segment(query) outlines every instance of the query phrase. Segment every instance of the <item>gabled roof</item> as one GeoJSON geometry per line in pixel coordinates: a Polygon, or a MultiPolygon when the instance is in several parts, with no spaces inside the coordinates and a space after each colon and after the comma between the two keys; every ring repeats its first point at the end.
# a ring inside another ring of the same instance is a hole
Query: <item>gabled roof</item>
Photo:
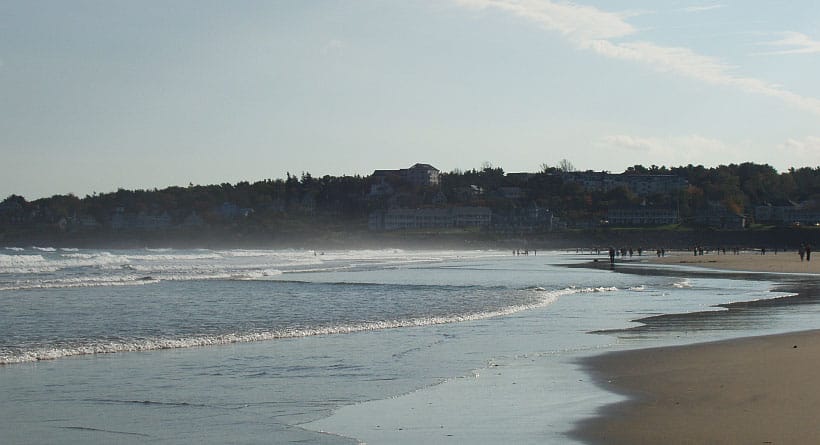
{"type": "Polygon", "coordinates": [[[410,169],[423,169],[439,171],[439,170],[429,164],[417,163],[410,167],[410,169]]]}

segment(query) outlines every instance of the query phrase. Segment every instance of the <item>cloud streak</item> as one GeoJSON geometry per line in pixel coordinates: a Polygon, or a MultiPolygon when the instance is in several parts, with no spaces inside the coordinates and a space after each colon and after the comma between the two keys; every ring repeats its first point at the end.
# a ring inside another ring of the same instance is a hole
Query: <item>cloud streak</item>
{"type": "Polygon", "coordinates": [[[784,32],[781,39],[770,42],[764,42],[760,45],[783,47],[784,49],[774,51],[759,53],[757,55],[776,55],[805,54],[820,53],[820,41],[813,40],[808,36],[804,34],[796,32],[784,32]]]}
{"type": "Polygon", "coordinates": [[[620,134],[606,136],[600,139],[597,145],[608,150],[615,149],[623,149],[643,158],[661,160],[669,165],[683,165],[691,163],[700,163],[704,158],[713,157],[717,153],[721,154],[725,163],[742,157],[745,149],[741,147],[731,146],[719,140],[705,137],[696,134],[684,136],[663,138],[655,137],[645,137],[620,134]]]}
{"type": "MultiPolygon", "coordinates": [[[[704,159],[711,159],[719,163],[745,162],[749,160],[750,153],[755,153],[750,141],[731,143],[695,134],[690,135],[662,137],[616,134],[602,137],[595,142],[596,146],[610,153],[615,149],[627,157],[633,156],[640,159],[651,159],[655,162],[671,166],[702,163],[704,159]]],[[[808,136],[803,138],[790,138],[779,144],[775,145],[778,156],[777,162],[781,168],[798,165],[811,166],[820,166],[820,137],[808,136]]]]}
{"type": "Polygon", "coordinates": [[[723,8],[727,5],[719,4],[713,4],[709,5],[705,5],[691,6],[677,9],[681,11],[689,13],[695,13],[704,12],[717,9],[723,8]]]}
{"type": "Polygon", "coordinates": [[[591,51],[607,58],[637,62],[658,71],[682,76],[717,86],[733,88],[748,93],[775,98],[792,106],[820,115],[820,100],[800,95],[759,79],[735,74],[735,68],[716,58],[700,54],[688,48],[663,46],[645,41],[622,41],[639,31],[625,20],[630,14],[608,12],[589,6],[553,2],[548,0],[454,0],[458,4],[469,8],[483,10],[492,9],[505,11],[537,24],[547,30],[558,32],[572,44],[581,49],[591,51]]]}
{"type": "Polygon", "coordinates": [[[798,161],[803,165],[820,167],[820,137],[812,136],[801,139],[789,139],[778,146],[778,150],[782,153],[798,161]]]}

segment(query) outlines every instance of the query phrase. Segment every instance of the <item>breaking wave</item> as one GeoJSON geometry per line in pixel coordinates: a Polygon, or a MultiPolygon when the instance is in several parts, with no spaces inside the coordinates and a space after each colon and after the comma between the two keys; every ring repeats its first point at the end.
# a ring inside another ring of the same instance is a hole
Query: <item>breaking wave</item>
{"type": "Polygon", "coordinates": [[[692,287],[692,284],[689,279],[682,279],[682,280],[672,283],[672,286],[679,289],[690,288],[692,287]]]}
{"type": "Polygon", "coordinates": [[[477,313],[375,321],[309,328],[291,328],[279,330],[170,338],[141,339],[117,341],[97,341],[92,343],[67,347],[39,347],[17,352],[0,354],[0,365],[4,365],[62,358],[74,356],[115,353],[212,346],[303,337],[346,334],[368,331],[427,326],[474,321],[509,315],[550,305],[563,296],[574,294],[618,290],[614,288],[569,288],[551,291],[538,287],[524,290],[538,293],[538,298],[533,303],[514,305],[495,310],[477,313]]]}

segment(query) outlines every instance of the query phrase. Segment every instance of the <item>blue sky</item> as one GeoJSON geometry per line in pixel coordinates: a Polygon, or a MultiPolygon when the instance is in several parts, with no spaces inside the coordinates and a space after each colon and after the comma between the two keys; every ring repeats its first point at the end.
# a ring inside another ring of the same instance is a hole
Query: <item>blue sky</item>
{"type": "Polygon", "coordinates": [[[820,3],[813,1],[605,1],[565,2],[536,0],[340,1],[0,1],[0,199],[15,192],[31,199],[61,193],[87,194],[125,189],[259,180],[306,172],[316,175],[369,174],[375,169],[408,167],[416,162],[430,163],[442,170],[479,168],[487,162],[509,171],[534,171],[565,158],[581,169],[620,171],[631,165],[714,165],[749,161],[772,164],[776,169],[820,165],[820,43],[820,3]]]}

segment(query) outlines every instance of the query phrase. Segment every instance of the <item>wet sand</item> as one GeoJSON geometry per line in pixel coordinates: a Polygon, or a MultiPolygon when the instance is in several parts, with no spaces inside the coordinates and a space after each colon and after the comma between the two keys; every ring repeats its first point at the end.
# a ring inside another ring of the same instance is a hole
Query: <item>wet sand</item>
{"type": "MultiPolygon", "coordinates": [[[[579,423],[572,436],[592,444],[815,444],[820,436],[820,424],[816,420],[820,413],[820,330],[683,346],[618,352],[586,359],[583,364],[603,388],[630,397],[627,401],[604,408],[598,416],[579,423]]],[[[748,252],[738,255],[708,254],[696,257],[681,253],[650,259],[651,263],[683,265],[734,271],[766,272],[767,280],[779,275],[797,296],[727,306],[728,312],[712,314],[717,319],[731,315],[732,311],[753,308],[765,311],[767,305],[814,303],[818,297],[816,277],[810,276],[820,273],[820,257],[802,263],[796,252],[762,254],[748,252]]],[[[653,328],[652,320],[648,320],[645,329],[653,328]]]]}
{"type": "Polygon", "coordinates": [[[820,330],[797,333],[735,340],[678,347],[639,350],[609,354],[588,359],[584,363],[604,388],[630,396],[630,400],[605,409],[601,416],[582,423],[573,435],[589,443],[609,444],[814,444],[820,436],[820,424],[816,421],[820,413],[820,330]]]}
{"type": "Polygon", "coordinates": [[[803,273],[820,274],[820,256],[814,253],[813,261],[801,261],[796,251],[775,253],[767,252],[764,256],[759,252],[745,252],[735,255],[729,252],[725,255],[712,253],[701,256],[697,256],[683,252],[671,254],[662,258],[650,257],[649,261],[659,264],[668,264],[703,267],[718,269],[743,271],[781,273],[803,273]]]}

